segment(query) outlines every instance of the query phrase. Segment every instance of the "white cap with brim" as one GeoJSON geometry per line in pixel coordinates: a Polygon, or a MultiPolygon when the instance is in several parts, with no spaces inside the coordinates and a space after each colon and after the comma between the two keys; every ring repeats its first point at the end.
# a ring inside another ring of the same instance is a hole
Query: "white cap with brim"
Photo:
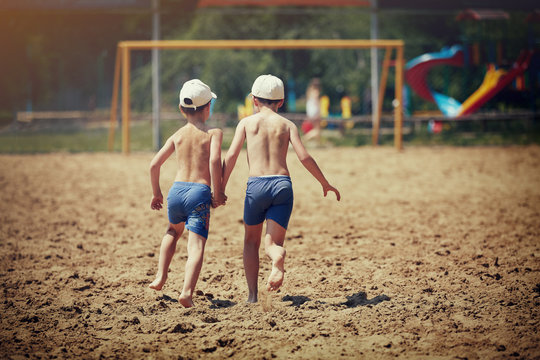
{"type": "Polygon", "coordinates": [[[267,75],[262,75],[257,78],[253,84],[252,89],[252,95],[256,97],[265,99],[270,100],[279,100],[284,99],[284,86],[282,80],[275,76],[269,74],[267,75]]]}
{"type": "Polygon", "coordinates": [[[216,94],[211,91],[210,87],[198,79],[194,79],[188,81],[184,83],[180,91],[179,95],[180,105],[186,108],[192,108],[196,109],[207,104],[213,98],[217,98],[216,94]]]}

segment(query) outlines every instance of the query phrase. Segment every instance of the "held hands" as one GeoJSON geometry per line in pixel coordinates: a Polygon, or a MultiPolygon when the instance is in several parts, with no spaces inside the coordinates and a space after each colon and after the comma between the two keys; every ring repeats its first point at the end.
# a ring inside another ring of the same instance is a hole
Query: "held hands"
{"type": "Polygon", "coordinates": [[[227,197],[224,192],[219,192],[216,197],[213,193],[212,196],[212,207],[215,208],[216,208],[222,205],[225,205],[228,198],[227,197]]]}
{"type": "Polygon", "coordinates": [[[151,209],[155,210],[159,210],[162,208],[163,200],[163,195],[160,193],[158,196],[154,195],[151,201],[151,209]]]}
{"type": "Polygon", "coordinates": [[[340,201],[341,196],[340,195],[339,191],[335,188],[329,184],[325,184],[327,185],[323,185],[323,189],[324,197],[328,196],[327,195],[328,191],[332,191],[333,192],[336,194],[337,201],[340,201]]]}

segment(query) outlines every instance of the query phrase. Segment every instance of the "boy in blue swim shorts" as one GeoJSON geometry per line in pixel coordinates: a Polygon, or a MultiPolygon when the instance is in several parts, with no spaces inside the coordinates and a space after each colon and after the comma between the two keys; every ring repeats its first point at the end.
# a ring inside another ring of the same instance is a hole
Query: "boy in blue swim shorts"
{"type": "Polygon", "coordinates": [[[189,231],[187,246],[188,257],[185,267],[185,279],[179,302],[185,307],[193,306],[192,296],[202,267],[204,250],[208,234],[210,214],[210,206],[215,207],[224,204],[226,199],[221,189],[221,155],[222,133],[221,129],[209,128],[205,123],[210,113],[210,101],[217,96],[200,80],[195,79],[184,83],[179,95],[180,109],[187,120],[187,124],[174,133],[154,157],[150,166],[150,175],[153,193],[151,208],[158,211],[162,208],[163,198],[159,181],[161,165],[174,153],[178,167],[174,183],[167,196],[169,225],[166,233],[162,240],[156,277],[149,287],[160,291],[167,279],[169,266],[176,249],[176,244],[186,227],[189,231]]]}
{"type": "Polygon", "coordinates": [[[168,207],[168,216],[170,224],[177,224],[181,222],[185,222],[185,228],[205,238],[208,238],[211,198],[211,190],[209,186],[205,184],[189,182],[175,181],[169,191],[167,199],[168,207]]]}
{"type": "Polygon", "coordinates": [[[264,222],[266,221],[265,251],[272,261],[272,270],[267,283],[267,290],[275,291],[282,285],[284,277],[284,263],[286,252],[283,245],[293,205],[293,190],[286,160],[289,144],[291,144],[302,164],[321,183],[324,196],[330,191],[335,192],[338,202],[340,198],[339,191],[329,184],[316,162],[307,151],[301,141],[297,127],[289,120],[281,116],[277,112],[284,102],[284,86],[280,79],[271,75],[261,75],[255,81],[252,87],[252,92],[255,114],[242,119],[237,126],[233,140],[225,158],[223,168],[223,192],[244,143],[247,142],[247,152],[249,171],[244,210],[244,223],[245,231],[243,256],[245,273],[248,286],[248,302],[258,302],[259,250],[264,222]]]}
{"type": "Polygon", "coordinates": [[[290,177],[285,175],[250,177],[248,180],[245,200],[244,205],[244,223],[248,225],[256,225],[261,223],[266,219],[271,219],[287,230],[288,223],[292,212],[294,195],[293,194],[292,183],[290,177]]]}

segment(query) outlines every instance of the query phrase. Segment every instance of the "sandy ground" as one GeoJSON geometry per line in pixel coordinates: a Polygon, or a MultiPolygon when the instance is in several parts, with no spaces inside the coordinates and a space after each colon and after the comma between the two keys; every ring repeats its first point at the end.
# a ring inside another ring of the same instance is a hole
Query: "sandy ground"
{"type": "MultiPolygon", "coordinates": [[[[24,156],[0,156],[0,275],[1,279],[0,322],[0,358],[36,358],[273,359],[435,358],[440,359],[540,359],[540,146],[499,148],[408,148],[399,154],[392,148],[355,148],[316,149],[311,151],[331,182],[342,191],[342,201],[322,197],[320,187],[292,154],[289,161],[295,194],[295,205],[286,242],[287,254],[285,283],[278,293],[261,293],[259,304],[246,304],[247,292],[242,268],[243,196],[247,175],[245,156],[241,155],[230,182],[228,205],[212,211],[211,227],[194,308],[185,310],[177,301],[183,281],[186,234],[180,242],[163,292],[146,288],[156,271],[160,241],[167,225],[166,213],[149,210],[151,192],[147,167],[153,154],[59,154],[24,156]]],[[[166,162],[161,181],[166,192],[174,177],[174,162],[166,162]]],[[[261,248],[260,288],[264,287],[270,266],[261,248]]]]}

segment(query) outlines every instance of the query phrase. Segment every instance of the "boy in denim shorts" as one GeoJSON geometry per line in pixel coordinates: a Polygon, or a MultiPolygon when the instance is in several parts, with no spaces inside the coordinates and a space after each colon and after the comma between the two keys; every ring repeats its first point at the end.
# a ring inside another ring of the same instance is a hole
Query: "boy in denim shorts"
{"type": "Polygon", "coordinates": [[[258,292],[259,250],[263,224],[266,219],[265,251],[272,261],[272,270],[267,282],[267,290],[274,291],[281,287],[284,277],[284,262],[286,252],[283,245],[293,205],[293,196],[292,185],[286,161],[289,144],[291,144],[302,164],[321,183],[324,196],[330,191],[335,192],[338,202],[340,198],[339,191],[329,184],[316,162],[307,151],[301,141],[297,127],[289,120],[276,113],[284,101],[284,86],[280,79],[271,75],[261,75],[255,81],[252,87],[253,100],[256,113],[241,120],[237,126],[233,140],[225,158],[223,170],[223,192],[243,145],[246,140],[249,172],[244,209],[245,236],[244,241],[244,268],[249,291],[248,302],[258,302],[258,292]]]}
{"type": "Polygon", "coordinates": [[[208,128],[205,122],[209,117],[211,100],[216,97],[209,87],[198,79],[186,81],[181,90],[179,96],[180,103],[179,107],[188,123],[171,136],[153,159],[150,166],[150,175],[153,193],[151,208],[158,211],[162,208],[163,198],[159,182],[161,165],[174,153],[178,167],[174,183],[167,196],[169,225],[161,244],[158,266],[156,278],[148,287],[160,291],[166,281],[169,266],[176,249],[176,244],[186,227],[189,231],[187,246],[188,257],[185,267],[185,279],[179,302],[185,307],[193,306],[192,296],[201,270],[205,245],[208,235],[210,212],[210,206],[216,207],[225,203],[225,198],[221,188],[221,147],[223,134],[221,130],[208,128]]]}

